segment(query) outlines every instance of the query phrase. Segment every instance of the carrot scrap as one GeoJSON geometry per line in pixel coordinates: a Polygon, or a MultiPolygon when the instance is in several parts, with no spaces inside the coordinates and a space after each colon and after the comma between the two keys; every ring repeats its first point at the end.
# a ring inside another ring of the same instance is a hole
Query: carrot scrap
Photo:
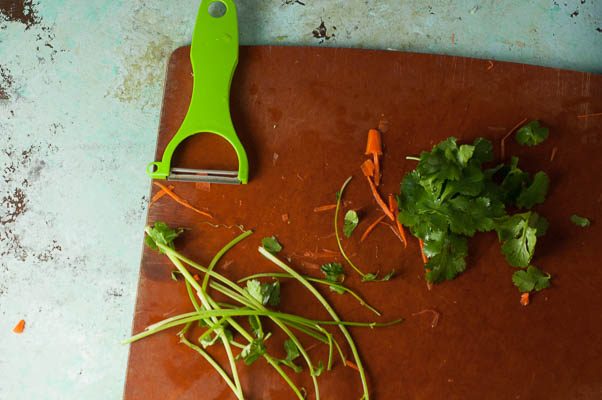
{"type": "Polygon", "coordinates": [[[516,130],[522,126],[520,125],[522,125],[527,122],[527,118],[525,118],[522,120],[511,129],[501,140],[501,156],[502,160],[505,159],[505,140],[516,130]]]}
{"type": "Polygon", "coordinates": [[[289,223],[289,214],[287,213],[281,215],[281,218],[284,223],[289,223]]]}
{"type": "Polygon", "coordinates": [[[486,70],[488,71],[492,69],[494,67],[494,63],[490,60],[488,60],[488,66],[486,70]]]}
{"type": "Polygon", "coordinates": [[[380,216],[368,226],[362,235],[359,242],[363,242],[367,237],[375,228],[378,224],[380,222],[387,216],[383,214],[383,215],[380,216]]]}
{"type": "Polygon", "coordinates": [[[372,160],[368,160],[362,164],[362,170],[368,181],[373,195],[377,203],[382,209],[387,217],[393,221],[395,218],[391,212],[388,207],[382,199],[374,183],[367,174],[369,167],[365,170],[364,167],[367,163],[372,163],[372,160]]]}
{"type": "MultiPolygon", "coordinates": [[[[152,197],[152,198],[150,202],[151,205],[166,195],[166,192],[161,189],[152,197]]],[[[167,187],[171,190],[175,189],[174,188],[174,186],[170,185],[167,187]]]]}
{"type": "Polygon", "coordinates": [[[528,305],[530,301],[529,296],[529,292],[525,292],[527,293],[522,293],[520,299],[520,304],[524,306],[526,306],[528,305]]]}
{"type": "Polygon", "coordinates": [[[368,159],[369,160],[364,161],[361,166],[361,169],[363,173],[366,177],[372,177],[374,176],[375,168],[374,164],[372,160],[368,159]]]}
{"type": "Polygon", "coordinates": [[[356,371],[359,371],[359,369],[357,365],[351,361],[347,359],[345,361],[345,366],[346,366],[356,371]]]}
{"type": "Polygon", "coordinates": [[[440,313],[435,310],[431,309],[425,309],[418,312],[412,314],[412,316],[417,316],[422,314],[429,313],[433,315],[433,318],[431,322],[431,328],[435,328],[438,324],[439,319],[440,317],[440,313]]]}
{"type": "Polygon", "coordinates": [[[400,241],[403,245],[404,242],[403,239],[400,234],[398,230],[396,227],[390,224],[385,222],[381,222],[381,224],[386,225],[388,226],[395,235],[400,241]]]}
{"type": "Polygon", "coordinates": [[[330,205],[325,205],[316,207],[312,210],[316,213],[332,210],[336,208],[336,204],[328,204],[330,205]]]}
{"type": "Polygon", "coordinates": [[[12,331],[17,334],[20,334],[24,332],[25,326],[25,320],[21,319],[14,327],[12,331]]]}
{"type": "Polygon", "coordinates": [[[582,118],[586,118],[598,116],[602,116],[602,112],[598,112],[600,113],[593,113],[587,114],[579,115],[576,117],[580,119],[582,118]]]}
{"type": "Polygon", "coordinates": [[[426,264],[428,263],[428,259],[424,252],[424,244],[422,240],[420,239],[419,238],[419,243],[422,259],[424,264],[426,264]]]}
{"type": "Polygon", "coordinates": [[[551,162],[554,161],[558,148],[556,147],[555,146],[552,150],[550,157],[550,160],[551,162]]]}
{"type": "Polygon", "coordinates": [[[382,154],[382,145],[381,134],[379,130],[373,129],[369,129],[368,136],[365,154],[373,156],[374,170],[374,182],[377,187],[380,183],[380,165],[379,158],[382,154]]]}
{"type": "Polygon", "coordinates": [[[193,275],[193,279],[196,281],[200,281],[200,276],[198,274],[194,274],[196,275],[193,275]]]}
{"type": "Polygon", "coordinates": [[[398,206],[397,202],[392,194],[390,194],[388,199],[390,212],[391,211],[394,215],[397,228],[399,231],[400,237],[404,245],[404,248],[407,248],[407,242],[404,228],[398,218],[398,206]]]}
{"type": "Polygon", "coordinates": [[[209,218],[214,218],[211,214],[200,210],[194,207],[187,201],[183,199],[167,187],[162,184],[158,182],[154,182],[152,183],[162,189],[165,193],[175,201],[185,207],[199,214],[209,218]]]}

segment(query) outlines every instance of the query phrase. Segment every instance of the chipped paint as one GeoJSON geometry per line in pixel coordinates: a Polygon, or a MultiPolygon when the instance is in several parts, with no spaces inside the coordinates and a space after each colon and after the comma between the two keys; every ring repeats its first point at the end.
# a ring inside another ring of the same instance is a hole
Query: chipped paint
{"type": "Polygon", "coordinates": [[[7,1],[0,1],[0,13],[6,21],[18,22],[24,25],[26,30],[30,29],[31,27],[40,23],[41,19],[36,8],[36,5],[33,0],[11,0],[7,1]]]}

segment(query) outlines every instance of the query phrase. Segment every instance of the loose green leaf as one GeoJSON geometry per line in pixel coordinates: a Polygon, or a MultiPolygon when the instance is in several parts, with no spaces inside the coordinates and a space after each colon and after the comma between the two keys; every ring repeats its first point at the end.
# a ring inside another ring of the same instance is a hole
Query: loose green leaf
{"type": "Polygon", "coordinates": [[[547,194],[549,183],[549,179],[546,173],[540,171],[535,174],[533,181],[529,186],[523,189],[517,199],[516,203],[518,207],[530,209],[537,204],[543,203],[547,194]]]}
{"type": "Polygon", "coordinates": [[[326,263],[321,266],[321,270],[325,276],[328,281],[336,283],[344,281],[345,276],[342,264],[335,262],[330,263],[326,263]]]}
{"type": "Polygon", "coordinates": [[[270,236],[272,237],[266,237],[262,239],[262,247],[266,249],[268,251],[273,254],[275,254],[279,253],[282,249],[283,248],[281,244],[280,244],[275,236],[270,236]]]}
{"type": "Polygon", "coordinates": [[[166,223],[162,222],[156,222],[152,227],[147,228],[147,234],[145,238],[145,243],[152,249],[157,251],[162,252],[157,245],[158,244],[164,245],[174,249],[173,241],[184,231],[181,228],[175,229],[170,228],[166,223]]]}
{"type": "Polygon", "coordinates": [[[343,232],[345,236],[345,237],[349,238],[350,237],[357,226],[359,222],[359,217],[356,211],[354,210],[348,210],[345,215],[344,220],[343,232]]]}
{"type": "Polygon", "coordinates": [[[379,277],[378,273],[368,273],[363,275],[362,277],[362,281],[364,282],[368,282],[379,281],[381,282],[390,280],[395,274],[395,270],[393,270],[381,277],[379,277]]]}
{"type": "Polygon", "coordinates": [[[254,334],[256,338],[261,339],[264,337],[264,334],[260,318],[257,316],[249,316],[249,323],[254,334]]]}
{"type": "Polygon", "coordinates": [[[430,233],[424,240],[424,254],[428,257],[428,261],[425,267],[428,271],[425,276],[428,282],[437,283],[446,280],[451,280],[466,269],[466,265],[465,258],[468,252],[467,245],[467,240],[461,236],[449,233],[437,232],[430,233]]]}
{"type": "Polygon", "coordinates": [[[540,125],[540,121],[535,120],[528,123],[519,129],[516,134],[516,139],[519,144],[528,146],[532,146],[537,145],[541,143],[546,140],[549,134],[549,129],[540,125]]]}
{"type": "Polygon", "coordinates": [[[246,365],[250,365],[254,363],[258,359],[266,353],[266,348],[263,339],[256,339],[251,342],[246,346],[242,350],[238,358],[242,358],[246,365]]]}
{"type": "Polygon", "coordinates": [[[534,253],[537,237],[542,235],[547,229],[547,221],[534,212],[527,212],[529,213],[517,214],[501,219],[496,227],[499,239],[502,243],[502,251],[510,265],[517,267],[526,267],[529,265],[534,253]]]}
{"type": "Polygon", "coordinates": [[[280,282],[277,280],[271,283],[262,283],[255,279],[247,281],[246,290],[253,298],[262,304],[265,305],[275,306],[279,304],[280,300],[280,282]]]}
{"type": "Polygon", "coordinates": [[[319,377],[322,373],[324,370],[324,366],[321,360],[320,360],[317,365],[312,372],[312,376],[319,377]]]}
{"type": "Polygon", "coordinates": [[[570,218],[571,222],[576,225],[583,228],[585,227],[589,227],[590,225],[590,221],[587,217],[582,217],[576,214],[572,214],[570,218]]]}
{"type": "Polygon", "coordinates": [[[302,372],[302,367],[294,363],[294,360],[298,358],[300,355],[299,349],[292,339],[287,339],[284,343],[284,347],[286,354],[286,358],[279,360],[279,363],[287,366],[292,369],[297,373],[302,372]]]}
{"type": "Polygon", "coordinates": [[[525,270],[520,270],[515,272],[512,277],[512,281],[521,293],[529,292],[534,290],[539,291],[549,287],[551,276],[548,274],[544,274],[541,270],[531,265],[525,270]]]}

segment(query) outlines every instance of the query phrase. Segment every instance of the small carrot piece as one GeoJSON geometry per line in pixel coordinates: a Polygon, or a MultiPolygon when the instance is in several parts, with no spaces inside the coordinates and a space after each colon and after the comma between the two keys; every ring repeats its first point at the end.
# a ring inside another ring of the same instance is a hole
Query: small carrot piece
{"type": "Polygon", "coordinates": [[[505,158],[505,141],[513,132],[519,128],[525,123],[526,123],[528,119],[524,117],[524,119],[514,126],[501,140],[501,157],[503,161],[505,158]]]}
{"type": "Polygon", "coordinates": [[[529,292],[525,292],[527,293],[522,293],[520,299],[520,303],[521,305],[526,306],[529,304],[530,301],[529,294],[530,296],[529,292]]]}
{"type": "Polygon", "coordinates": [[[198,274],[194,274],[196,275],[193,275],[194,280],[196,281],[200,281],[200,276],[198,274]]]}
{"type": "Polygon", "coordinates": [[[21,319],[15,326],[12,331],[17,334],[21,334],[24,332],[25,328],[25,320],[21,319]]]}
{"type": "Polygon", "coordinates": [[[360,242],[363,242],[367,237],[375,228],[378,224],[380,222],[387,216],[385,215],[381,215],[372,223],[368,226],[362,235],[360,239],[360,242]]]}
{"type": "Polygon", "coordinates": [[[315,207],[313,210],[313,212],[317,213],[327,211],[332,210],[336,208],[336,204],[328,204],[330,205],[326,205],[315,207]]]}
{"type": "Polygon", "coordinates": [[[194,207],[187,201],[183,199],[167,187],[162,184],[158,182],[154,182],[152,183],[162,189],[165,193],[175,201],[185,207],[199,214],[212,219],[213,217],[211,214],[200,210],[194,207]]]}
{"type": "Polygon", "coordinates": [[[380,183],[380,167],[379,158],[382,154],[382,145],[381,134],[379,130],[375,129],[369,129],[365,155],[372,155],[375,168],[374,169],[374,182],[377,187],[380,183]]]}
{"type": "Polygon", "coordinates": [[[345,365],[350,368],[356,371],[359,371],[359,369],[357,365],[351,361],[347,359],[346,361],[345,359],[345,365]]]}
{"type": "MultiPolygon", "coordinates": [[[[166,192],[161,189],[153,196],[150,202],[151,205],[166,195],[166,192]]],[[[174,186],[170,185],[167,187],[171,190],[175,189],[174,188],[174,186]]]]}
{"type": "Polygon", "coordinates": [[[388,207],[382,199],[374,183],[371,179],[367,172],[369,172],[369,167],[364,168],[364,165],[370,164],[373,162],[370,160],[366,160],[362,165],[362,170],[368,181],[373,195],[377,203],[382,209],[387,217],[388,217],[392,222],[395,218],[391,212],[388,207]]]}
{"type": "Polygon", "coordinates": [[[419,238],[419,243],[422,259],[424,264],[426,264],[428,263],[428,259],[424,252],[424,244],[422,240],[420,239],[419,238]]]}
{"type": "Polygon", "coordinates": [[[372,177],[374,176],[375,168],[374,164],[372,160],[368,159],[369,160],[364,161],[361,166],[361,169],[363,173],[366,177],[372,177]]]}
{"type": "Polygon", "coordinates": [[[390,194],[388,199],[390,212],[391,211],[394,215],[397,228],[399,231],[400,236],[405,248],[407,248],[407,241],[405,233],[403,226],[399,220],[398,215],[398,206],[397,202],[392,194],[390,194]]]}

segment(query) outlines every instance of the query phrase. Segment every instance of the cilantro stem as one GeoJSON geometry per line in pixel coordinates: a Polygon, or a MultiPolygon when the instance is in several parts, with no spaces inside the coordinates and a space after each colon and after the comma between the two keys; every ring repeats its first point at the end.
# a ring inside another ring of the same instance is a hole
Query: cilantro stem
{"type": "MultiPolygon", "coordinates": [[[[364,306],[375,314],[381,316],[380,312],[369,304],[357,293],[351,289],[341,284],[336,282],[332,282],[324,279],[314,278],[309,276],[303,275],[304,278],[311,282],[317,283],[333,287],[334,288],[339,289],[347,293],[348,293],[358,301],[360,305],[364,306]]],[[[295,279],[292,275],[285,273],[258,273],[243,278],[237,281],[238,283],[244,282],[248,280],[259,278],[269,277],[276,278],[280,278],[295,279]]]]}
{"type": "MultiPolygon", "coordinates": [[[[260,247],[259,252],[266,258],[288,273],[295,277],[298,280],[313,294],[335,321],[340,322],[340,318],[334,310],[321,294],[304,278],[293,269],[272,254],[260,247]]],[[[349,345],[359,372],[364,394],[363,397],[367,400],[369,400],[369,394],[367,381],[364,368],[356,346],[354,341],[346,327],[339,324],[339,328],[346,339],[349,345]]],[[[341,194],[344,188],[351,178],[349,178],[342,187],[341,194]]],[[[339,196],[339,202],[341,196],[339,196]]]]}
{"type": "MultiPolygon", "coordinates": [[[[228,251],[237,244],[252,234],[254,232],[251,230],[247,230],[238,236],[223,247],[213,258],[208,267],[208,271],[212,271],[216,265],[223,256],[228,251]]],[[[201,286],[204,291],[206,291],[209,279],[209,275],[205,274],[203,281],[201,286]]]]}
{"type": "Polygon", "coordinates": [[[190,326],[189,322],[184,329],[179,333],[180,342],[195,351],[199,353],[219,374],[234,393],[238,399],[245,399],[241,388],[237,387],[232,381],[224,369],[204,350],[200,347],[190,342],[185,336],[187,331],[190,326]]]}
{"type": "Polygon", "coordinates": [[[343,184],[337,194],[337,199],[334,220],[334,227],[336,240],[340,251],[342,255],[349,265],[363,278],[366,274],[361,271],[349,258],[345,252],[342,245],[339,232],[338,225],[338,218],[339,212],[341,205],[343,194],[347,186],[352,179],[351,175],[343,184]]]}
{"type": "Polygon", "coordinates": [[[411,156],[407,156],[405,157],[406,159],[407,160],[420,161],[420,158],[419,157],[411,156]]]}

